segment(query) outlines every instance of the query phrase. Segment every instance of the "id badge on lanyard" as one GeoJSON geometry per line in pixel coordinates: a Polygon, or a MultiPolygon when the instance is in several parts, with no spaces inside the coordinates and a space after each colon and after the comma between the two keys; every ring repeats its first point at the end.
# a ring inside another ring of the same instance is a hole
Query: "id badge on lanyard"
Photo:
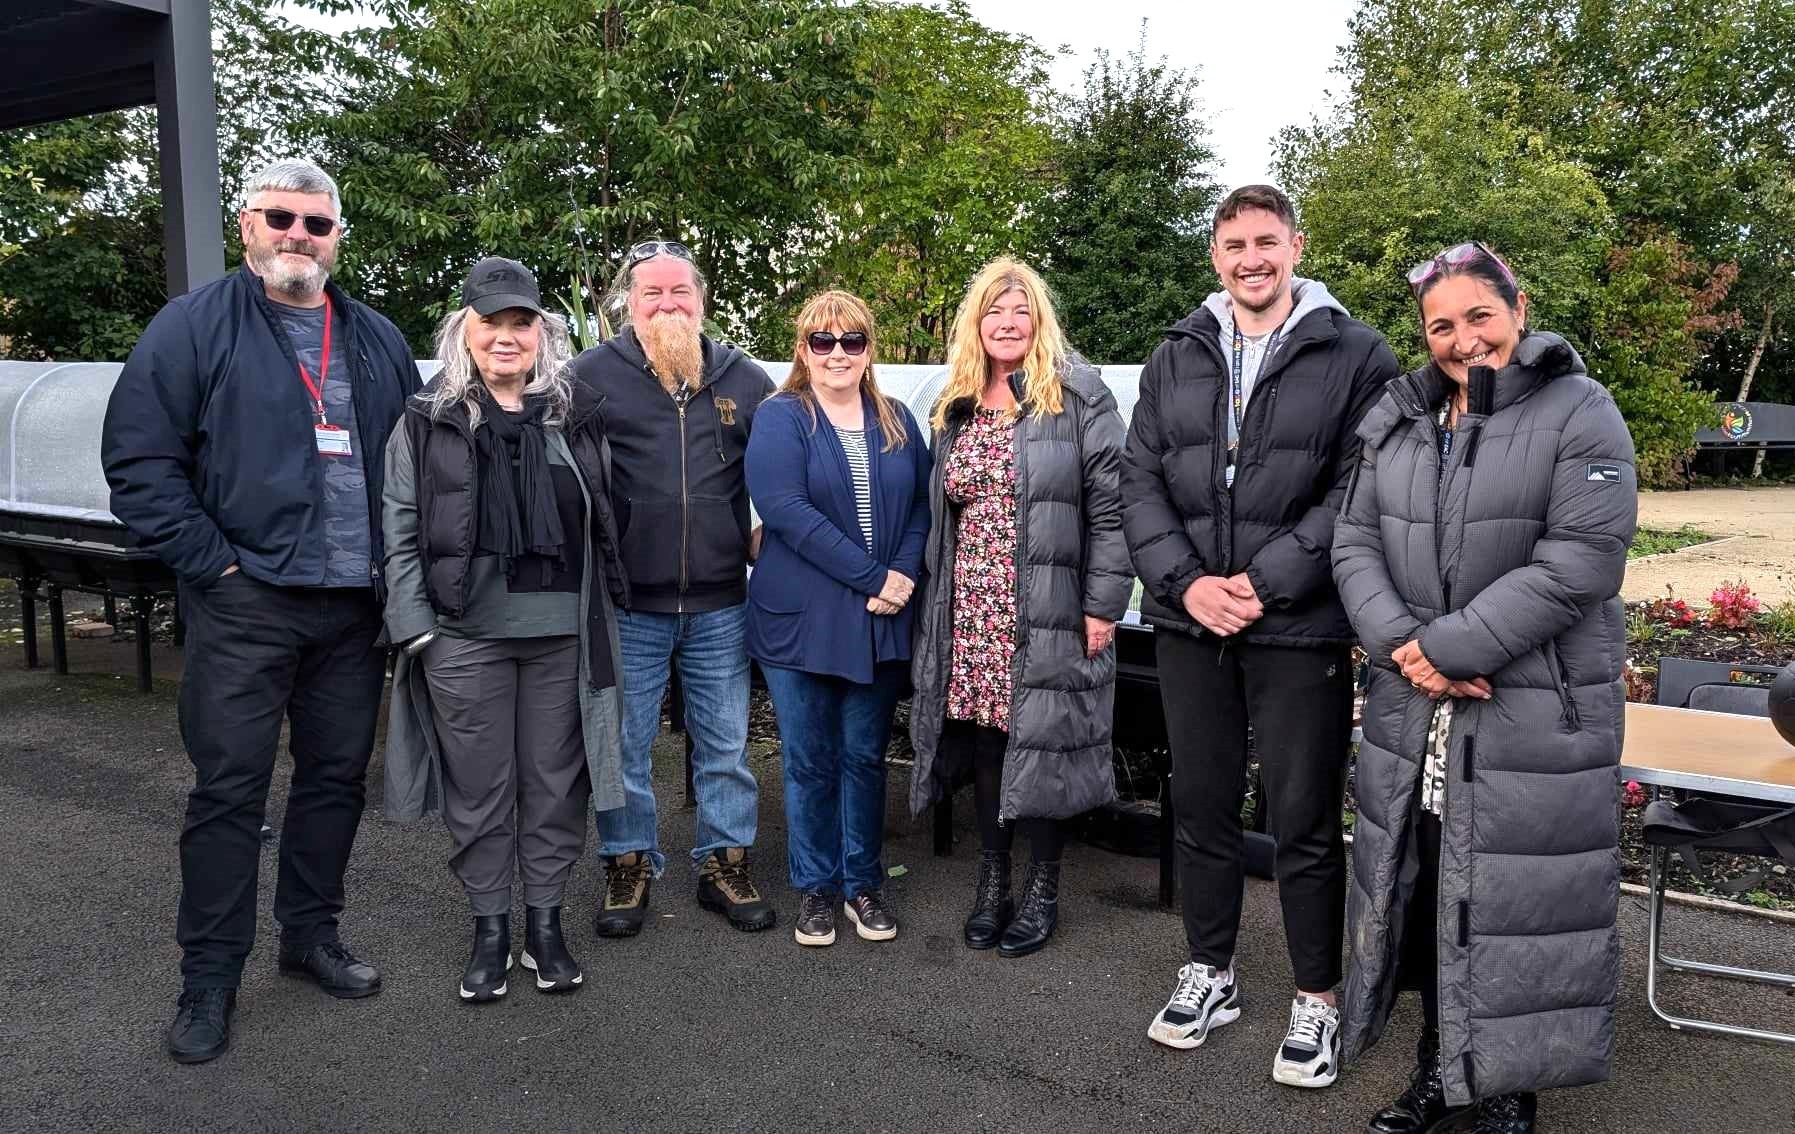
{"type": "Polygon", "coordinates": [[[332,330],[332,305],[327,296],[320,373],[315,383],[302,360],[298,362],[299,373],[312,400],[316,420],[313,426],[316,450],[321,455],[329,457],[353,456],[351,434],[347,428],[330,423],[327,419],[322,393],[328,376],[332,330]]]}

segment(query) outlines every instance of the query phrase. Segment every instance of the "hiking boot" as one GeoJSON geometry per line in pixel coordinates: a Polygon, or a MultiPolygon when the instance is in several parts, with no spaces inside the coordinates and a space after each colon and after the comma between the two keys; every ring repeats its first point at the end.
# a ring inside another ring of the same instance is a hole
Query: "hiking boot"
{"type": "Polygon", "coordinates": [[[1191,961],[1180,968],[1173,995],[1150,1024],[1148,1038],[1166,1046],[1182,1050],[1195,1049],[1203,1044],[1211,1030],[1237,1020],[1240,1014],[1240,994],[1232,966],[1225,971],[1191,961]]]}
{"type": "Polygon", "coordinates": [[[1367,1123],[1366,1134],[1426,1134],[1439,1128],[1442,1123],[1468,1109],[1449,1107],[1446,1103],[1436,1050],[1424,1042],[1418,1052],[1417,1064],[1408,1086],[1396,1100],[1373,1116],[1367,1123]]]}
{"type": "Polygon", "coordinates": [[[509,914],[475,916],[474,921],[473,944],[459,989],[459,999],[472,1003],[490,1002],[506,995],[508,988],[508,971],[512,963],[509,933],[509,914]]]}
{"type": "Polygon", "coordinates": [[[235,988],[202,988],[184,990],[179,996],[176,1015],[167,1033],[167,1051],[177,1063],[191,1064],[209,1061],[224,1053],[229,1045],[231,1020],[236,994],[235,988]]]}
{"type": "Polygon", "coordinates": [[[1465,1116],[1457,1121],[1451,1128],[1458,1134],[1530,1134],[1534,1131],[1538,1096],[1531,1091],[1493,1096],[1478,1100],[1465,1116]]]}
{"type": "Polygon", "coordinates": [[[1293,1002],[1286,1036],[1275,1059],[1272,1075],[1274,1081],[1286,1085],[1308,1088],[1321,1088],[1331,1085],[1337,1077],[1340,1059],[1340,1014],[1337,1008],[1316,997],[1300,994],[1293,1002]]]}
{"type": "Polygon", "coordinates": [[[1041,950],[1057,927],[1060,862],[1048,862],[1031,862],[1021,901],[1015,917],[1004,931],[998,946],[999,955],[1008,958],[1018,958],[1041,950]]]}
{"type": "Polygon", "coordinates": [[[818,947],[832,945],[836,937],[834,901],[830,894],[819,891],[810,891],[803,894],[794,935],[795,939],[800,945],[818,947]]]}
{"type": "Polygon", "coordinates": [[[732,926],[741,931],[759,931],[772,928],[776,921],[776,911],[760,894],[749,874],[745,848],[731,847],[710,852],[701,863],[697,892],[698,903],[703,907],[724,914],[732,926]]]}
{"type": "Polygon", "coordinates": [[[898,924],[884,904],[881,892],[877,889],[862,891],[843,904],[844,913],[854,924],[858,937],[870,941],[886,941],[895,938],[898,932],[898,924]]]}
{"type": "Polygon", "coordinates": [[[525,968],[534,972],[537,989],[546,993],[576,991],[583,983],[583,975],[578,964],[566,948],[560,920],[561,907],[526,909],[526,944],[519,961],[525,968]]]}
{"type": "Polygon", "coordinates": [[[604,902],[595,919],[595,932],[602,937],[629,937],[639,933],[644,923],[653,875],[652,863],[644,852],[632,852],[606,859],[606,882],[604,902]]]}
{"type": "Polygon", "coordinates": [[[981,852],[977,878],[974,908],[965,923],[963,934],[966,945],[975,950],[994,949],[1014,915],[1014,906],[1011,895],[1011,858],[1008,852],[986,850],[981,852]]]}

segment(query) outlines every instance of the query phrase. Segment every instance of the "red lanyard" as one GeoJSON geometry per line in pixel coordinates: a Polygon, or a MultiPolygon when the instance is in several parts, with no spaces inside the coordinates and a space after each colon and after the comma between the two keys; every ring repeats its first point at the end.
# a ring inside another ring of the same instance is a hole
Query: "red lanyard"
{"type": "Polygon", "coordinates": [[[321,367],[317,382],[314,382],[303,361],[298,361],[299,373],[313,401],[320,424],[327,422],[322,392],[323,385],[327,379],[330,360],[332,309],[331,301],[326,297],[326,315],[323,334],[321,367]]]}

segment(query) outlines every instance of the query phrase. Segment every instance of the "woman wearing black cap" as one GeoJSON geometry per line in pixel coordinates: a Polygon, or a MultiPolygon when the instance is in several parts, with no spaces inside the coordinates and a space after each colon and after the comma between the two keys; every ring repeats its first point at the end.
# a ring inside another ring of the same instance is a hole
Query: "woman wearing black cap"
{"type": "Polygon", "coordinates": [[[584,978],[563,941],[560,913],[569,874],[584,849],[588,795],[600,810],[622,805],[614,602],[624,599],[605,473],[608,462],[598,397],[569,377],[565,322],[543,312],[535,278],[521,264],[492,256],[476,264],[462,288],[462,307],[443,320],[436,338],[442,371],[413,398],[388,443],[384,509],[387,633],[403,648],[395,679],[386,758],[386,811],[400,821],[440,809],[453,841],[452,865],[474,912],[473,950],[458,993],[466,1001],[491,1001],[507,992],[513,876],[521,869],[527,920],[522,962],[545,993],[576,990],[584,978]]]}

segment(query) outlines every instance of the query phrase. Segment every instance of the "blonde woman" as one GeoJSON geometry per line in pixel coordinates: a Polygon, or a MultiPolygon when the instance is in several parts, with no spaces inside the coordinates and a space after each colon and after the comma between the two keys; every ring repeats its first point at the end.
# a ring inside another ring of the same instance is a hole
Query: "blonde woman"
{"type": "Polygon", "coordinates": [[[472,951],[458,991],[463,1002],[488,1002],[507,993],[514,874],[521,873],[527,926],[521,962],[542,992],[575,991],[584,979],[564,940],[560,915],[569,876],[585,845],[587,797],[601,811],[622,804],[615,602],[625,598],[610,509],[604,429],[596,394],[569,378],[567,336],[561,319],[543,313],[535,279],[522,264],[492,256],[476,264],[462,288],[462,306],[445,319],[436,339],[443,370],[414,398],[388,443],[383,506],[388,636],[403,647],[395,679],[386,758],[388,815],[403,820],[440,809],[454,845],[449,865],[464,886],[474,919],[472,951]]]}
{"type": "Polygon", "coordinates": [[[935,466],[930,488],[929,579],[913,666],[912,736],[917,756],[910,805],[919,814],[972,773],[981,845],[975,902],[963,932],[968,946],[1018,958],[1041,949],[1057,927],[1063,820],[1110,801],[1114,797],[1111,739],[1115,670],[1114,631],[1131,595],[1132,578],[1121,528],[1119,466],[1124,430],[1115,400],[1096,370],[1073,353],[1060,329],[1047,289],[1036,272],[1016,260],[1000,257],[973,278],[955,320],[948,348],[948,379],[933,412],[935,466]],[[1019,905],[1011,897],[1011,844],[1019,827],[1030,844],[1030,870],[1019,905]]]}
{"type": "Polygon", "coordinates": [[[913,635],[913,595],[929,525],[927,498],[931,457],[919,427],[903,404],[879,392],[872,365],[876,345],[872,315],[860,298],[831,290],[811,299],[798,318],[792,370],[778,393],[761,404],[746,452],[747,486],[766,530],[760,556],[750,581],[746,634],[748,654],[759,662],[776,709],[782,745],[791,885],[803,896],[794,935],[802,946],[832,945],[838,903],[862,940],[891,940],[899,928],[882,895],[886,773],[883,760],[896,703],[904,691],[913,635]]]}

